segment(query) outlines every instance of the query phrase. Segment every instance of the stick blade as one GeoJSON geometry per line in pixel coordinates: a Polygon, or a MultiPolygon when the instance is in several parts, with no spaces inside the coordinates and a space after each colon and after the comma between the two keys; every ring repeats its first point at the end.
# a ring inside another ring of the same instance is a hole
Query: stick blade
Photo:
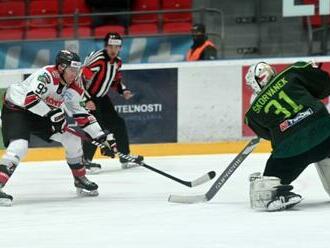
{"type": "Polygon", "coordinates": [[[206,174],[196,179],[191,182],[191,186],[194,187],[202,184],[211,180],[215,177],[216,173],[213,171],[211,171],[206,174]]]}
{"type": "Polygon", "coordinates": [[[168,201],[170,202],[177,203],[192,204],[196,203],[200,203],[208,201],[206,197],[206,195],[196,195],[186,196],[174,195],[170,195],[168,201]]]}

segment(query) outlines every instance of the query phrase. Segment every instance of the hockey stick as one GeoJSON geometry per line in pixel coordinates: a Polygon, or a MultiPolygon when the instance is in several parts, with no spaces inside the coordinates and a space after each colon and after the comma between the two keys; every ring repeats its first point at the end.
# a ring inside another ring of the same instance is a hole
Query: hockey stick
{"type": "Polygon", "coordinates": [[[244,148],[232,161],[207,192],[206,194],[198,195],[183,196],[181,195],[170,195],[168,200],[169,202],[184,203],[196,203],[205,202],[211,200],[217,193],[224,184],[229,178],[245,159],[254,149],[258,143],[259,143],[260,139],[258,136],[257,138],[253,138],[244,148]]]}
{"type": "MultiPolygon", "coordinates": [[[[211,171],[192,181],[186,181],[173,176],[157,169],[151,166],[144,163],[144,162],[137,159],[129,155],[126,155],[122,153],[118,152],[116,153],[121,158],[123,158],[128,160],[128,161],[136,163],[143,167],[144,167],[155,172],[173,180],[188,187],[194,187],[209,181],[215,177],[216,173],[213,171],[211,171]]],[[[99,147],[104,147],[104,145],[95,141],[93,141],[88,137],[82,133],[72,128],[68,127],[67,126],[64,130],[71,133],[72,134],[77,136],[86,141],[88,141],[95,145],[99,147]]]]}

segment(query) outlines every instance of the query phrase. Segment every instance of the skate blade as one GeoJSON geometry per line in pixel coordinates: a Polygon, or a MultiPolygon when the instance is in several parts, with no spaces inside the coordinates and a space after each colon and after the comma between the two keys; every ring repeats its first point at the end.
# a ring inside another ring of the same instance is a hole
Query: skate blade
{"type": "Polygon", "coordinates": [[[99,195],[98,191],[97,190],[89,191],[79,188],[76,188],[76,192],[78,196],[85,197],[94,197],[99,195]]]}
{"type": "Polygon", "coordinates": [[[8,199],[0,199],[0,206],[8,207],[12,206],[12,200],[8,199]]]}
{"type": "Polygon", "coordinates": [[[302,198],[300,197],[293,197],[292,199],[291,197],[289,201],[284,203],[279,200],[275,201],[271,203],[267,206],[267,210],[271,212],[274,211],[279,211],[289,209],[293,207],[297,204],[301,202],[302,200],[302,198]]]}
{"type": "Polygon", "coordinates": [[[298,197],[293,197],[295,198],[291,198],[289,202],[284,205],[286,205],[285,208],[288,209],[292,208],[293,207],[297,204],[301,202],[303,199],[304,198],[298,197]]]}
{"type": "Polygon", "coordinates": [[[101,172],[101,168],[89,168],[91,169],[86,169],[86,173],[90,175],[100,174],[99,173],[101,172]]]}
{"type": "Polygon", "coordinates": [[[121,163],[121,168],[124,169],[129,169],[138,167],[141,165],[134,163],[121,163]]]}

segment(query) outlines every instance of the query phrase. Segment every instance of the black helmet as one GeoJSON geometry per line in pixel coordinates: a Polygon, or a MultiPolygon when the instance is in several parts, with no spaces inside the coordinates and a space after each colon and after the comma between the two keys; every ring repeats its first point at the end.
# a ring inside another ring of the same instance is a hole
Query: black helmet
{"type": "Polygon", "coordinates": [[[205,25],[200,23],[197,23],[193,25],[191,30],[193,33],[197,33],[204,34],[206,33],[205,25]]]}
{"type": "Polygon", "coordinates": [[[79,55],[71,51],[67,50],[61,50],[57,53],[56,58],[56,66],[60,65],[64,67],[65,68],[69,66],[76,67],[80,67],[81,65],[81,61],[79,55]]]}
{"type": "Polygon", "coordinates": [[[116,32],[111,32],[107,33],[107,34],[104,39],[104,46],[111,45],[123,46],[122,45],[122,38],[120,34],[116,32]]]}

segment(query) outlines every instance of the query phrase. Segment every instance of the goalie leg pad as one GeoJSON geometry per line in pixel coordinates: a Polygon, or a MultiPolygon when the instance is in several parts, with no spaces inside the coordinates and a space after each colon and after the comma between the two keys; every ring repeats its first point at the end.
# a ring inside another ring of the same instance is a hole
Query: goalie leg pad
{"type": "Polygon", "coordinates": [[[301,196],[292,192],[293,186],[289,185],[283,185],[280,183],[281,179],[277,177],[263,176],[259,173],[255,173],[250,176],[250,202],[252,208],[260,208],[264,209],[268,211],[276,211],[283,210],[291,208],[300,202],[301,202],[302,198],[301,196]]]}
{"type": "Polygon", "coordinates": [[[326,158],[326,159],[320,161],[315,164],[317,171],[322,183],[325,190],[328,194],[330,197],[330,158],[326,158]]]}
{"type": "Polygon", "coordinates": [[[261,208],[266,209],[269,202],[273,200],[277,193],[277,189],[273,187],[275,187],[281,185],[279,177],[261,176],[261,173],[257,172],[250,175],[249,179],[250,181],[250,202],[251,208],[261,208]]]}

